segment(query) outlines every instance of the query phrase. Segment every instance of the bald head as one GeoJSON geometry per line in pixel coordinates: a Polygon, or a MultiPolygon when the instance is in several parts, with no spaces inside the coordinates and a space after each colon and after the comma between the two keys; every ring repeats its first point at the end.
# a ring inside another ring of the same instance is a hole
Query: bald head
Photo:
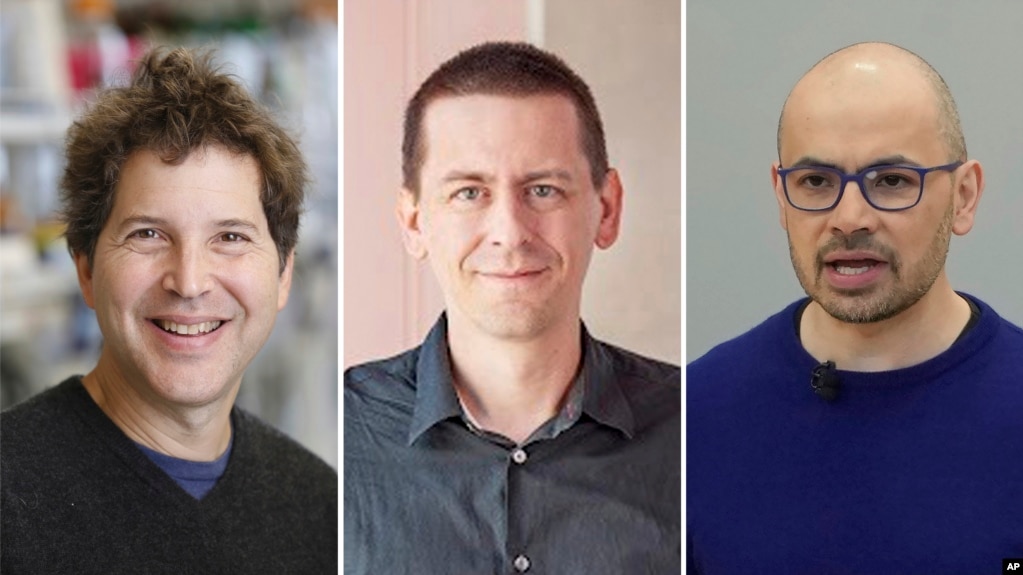
{"type": "Polygon", "coordinates": [[[966,161],[966,147],[956,106],[947,85],[934,68],[916,54],[892,44],[871,42],[851,45],[830,54],[813,66],[799,81],[789,94],[779,119],[777,139],[779,161],[782,155],[783,133],[788,127],[788,115],[823,98],[861,99],[896,98],[908,102],[917,100],[933,114],[938,137],[943,140],[949,160],[966,161]]]}

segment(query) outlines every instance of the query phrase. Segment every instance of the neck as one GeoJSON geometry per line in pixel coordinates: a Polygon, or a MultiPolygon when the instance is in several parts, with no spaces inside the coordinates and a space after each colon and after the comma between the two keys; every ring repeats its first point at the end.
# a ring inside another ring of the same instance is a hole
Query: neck
{"type": "Polygon", "coordinates": [[[482,429],[500,434],[520,444],[544,423],[556,415],[578,371],[581,358],[581,329],[577,316],[573,321],[551,326],[538,336],[523,340],[502,338],[482,333],[469,322],[448,313],[448,341],[455,387],[463,406],[472,422],[482,429]]]}
{"type": "Polygon", "coordinates": [[[183,406],[164,401],[148,390],[131,385],[103,353],[97,367],[83,378],[83,385],[93,400],[114,424],[132,440],[153,450],[173,457],[194,461],[213,461],[226,450],[231,436],[230,413],[238,388],[237,384],[228,396],[213,404],[200,406],[183,406]]]}
{"type": "Polygon", "coordinates": [[[943,272],[929,291],[915,304],[892,318],[868,324],[853,324],[839,321],[828,314],[814,301],[805,309],[800,326],[801,341],[808,352],[819,361],[834,360],[839,369],[871,372],[892,370],[912,366],[931,359],[949,348],[956,339],[970,318],[969,304],[951,288],[943,272]]]}

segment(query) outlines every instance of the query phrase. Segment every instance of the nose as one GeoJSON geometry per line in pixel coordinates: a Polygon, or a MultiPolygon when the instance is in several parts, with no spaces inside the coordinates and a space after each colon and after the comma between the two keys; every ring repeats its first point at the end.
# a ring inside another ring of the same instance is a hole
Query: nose
{"type": "Polygon", "coordinates": [[[535,224],[535,215],[522,195],[513,191],[509,191],[499,194],[488,210],[487,220],[488,226],[488,238],[491,244],[507,247],[515,247],[527,243],[533,235],[533,228],[535,224]]]}
{"type": "Polygon", "coordinates": [[[213,284],[212,269],[205,250],[200,247],[188,245],[180,245],[169,253],[166,262],[162,284],[164,289],[186,299],[196,298],[211,290],[213,284]]]}
{"type": "Polygon", "coordinates": [[[833,232],[848,235],[859,231],[874,232],[878,222],[878,211],[868,203],[857,182],[853,181],[848,181],[839,202],[830,213],[833,232]]]}

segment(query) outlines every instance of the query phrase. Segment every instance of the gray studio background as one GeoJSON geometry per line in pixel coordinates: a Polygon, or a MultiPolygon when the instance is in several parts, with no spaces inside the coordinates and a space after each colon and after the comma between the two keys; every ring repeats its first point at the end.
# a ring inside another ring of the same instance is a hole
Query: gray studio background
{"type": "Polygon", "coordinates": [[[691,0],[687,4],[686,143],[687,157],[686,362],[695,360],[716,344],[738,335],[803,295],[791,267],[785,234],[778,223],[778,210],[770,182],[770,165],[776,158],[776,129],[779,112],[790,88],[809,67],[831,51],[859,41],[878,40],[896,43],[922,56],[944,77],[958,105],[970,157],[980,160],[987,180],[973,230],[967,236],[953,236],[947,267],[953,288],[978,296],[1010,321],[1023,326],[1023,0],[983,0],[978,2],[866,0],[854,3],[832,3],[795,0],[776,2],[691,0]]]}

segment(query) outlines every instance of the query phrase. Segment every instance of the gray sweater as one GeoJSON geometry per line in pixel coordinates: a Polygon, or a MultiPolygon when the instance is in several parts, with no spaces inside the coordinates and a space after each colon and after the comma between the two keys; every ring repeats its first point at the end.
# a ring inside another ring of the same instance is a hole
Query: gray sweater
{"type": "Polygon", "coordinates": [[[0,570],[4,575],[73,573],[78,574],[309,574],[337,572],[337,474],[331,467],[284,435],[237,407],[232,410],[233,446],[227,468],[215,487],[201,500],[194,499],[142,453],[95,404],[76,376],[0,415],[0,570]]]}

